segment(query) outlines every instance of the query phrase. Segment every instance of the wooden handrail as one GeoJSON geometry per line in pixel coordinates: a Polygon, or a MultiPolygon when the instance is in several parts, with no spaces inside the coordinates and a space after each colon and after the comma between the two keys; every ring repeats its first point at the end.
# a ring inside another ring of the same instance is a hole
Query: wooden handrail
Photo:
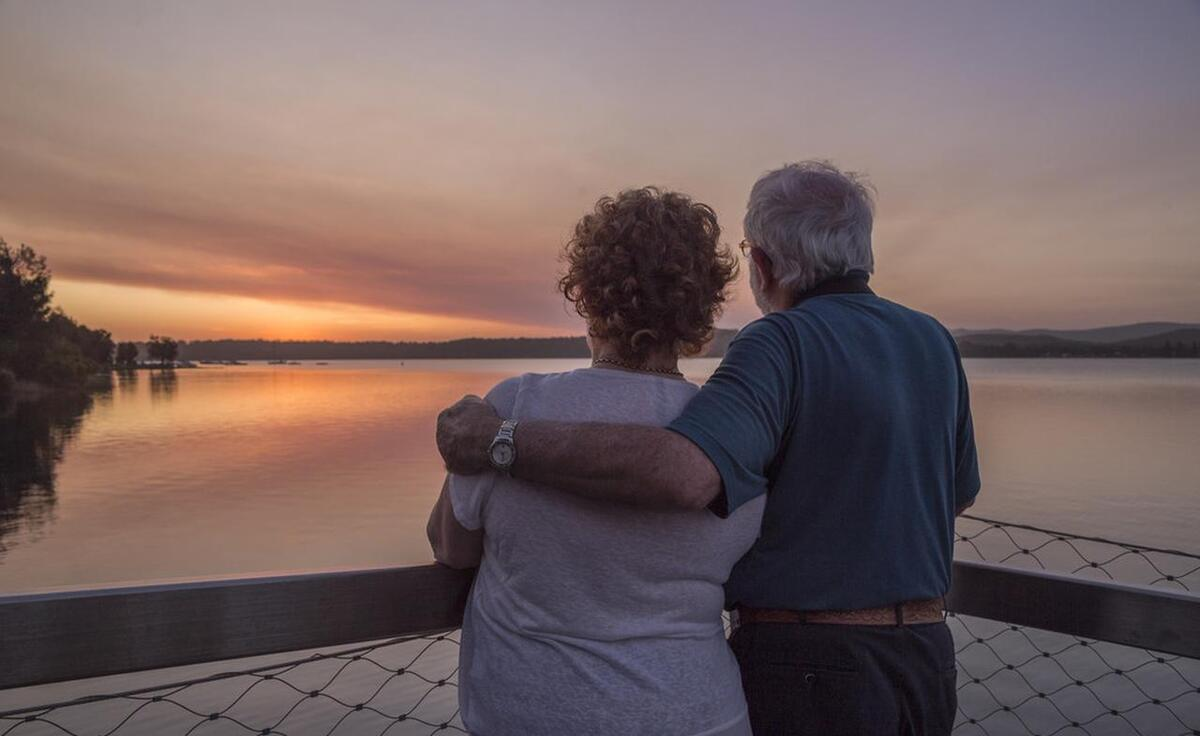
{"type": "MultiPolygon", "coordinates": [[[[0,689],[368,641],[459,627],[472,573],[429,565],[412,567],[0,596],[0,689]]],[[[958,613],[1200,659],[1200,597],[1166,590],[1096,581],[977,562],[957,561],[954,568],[955,582],[946,605],[958,613]]]]}
{"type": "Polygon", "coordinates": [[[1104,641],[1193,658],[1200,658],[1200,596],[1180,591],[1104,581],[1089,580],[1058,573],[1026,570],[983,562],[955,561],[953,587],[947,598],[947,608],[954,613],[978,617],[1090,639],[1104,641]]]}
{"type": "Polygon", "coordinates": [[[428,566],[321,573],[19,595],[0,596],[0,689],[381,639],[459,627],[473,572],[428,566]]]}

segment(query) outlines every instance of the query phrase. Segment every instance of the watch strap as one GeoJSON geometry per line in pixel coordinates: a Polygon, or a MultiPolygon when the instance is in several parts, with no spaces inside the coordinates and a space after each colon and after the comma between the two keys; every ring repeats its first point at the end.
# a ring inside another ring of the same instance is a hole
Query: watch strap
{"type": "Polygon", "coordinates": [[[497,432],[496,439],[506,440],[511,443],[514,441],[515,432],[518,422],[517,420],[507,419],[501,422],[501,424],[497,432]]]}
{"type": "Polygon", "coordinates": [[[488,450],[488,461],[496,470],[507,473],[516,460],[515,433],[518,421],[509,419],[502,422],[488,450]],[[498,463],[493,452],[498,445],[504,445],[511,448],[510,460],[506,463],[498,463]]]}

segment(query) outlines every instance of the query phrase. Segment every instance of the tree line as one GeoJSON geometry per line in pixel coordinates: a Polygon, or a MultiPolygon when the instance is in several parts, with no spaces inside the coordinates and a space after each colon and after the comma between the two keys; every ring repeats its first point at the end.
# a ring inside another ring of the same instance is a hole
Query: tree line
{"type": "Polygon", "coordinates": [[[1063,341],[1043,342],[1025,342],[1007,341],[985,342],[975,341],[968,337],[958,339],[960,354],[966,358],[1049,358],[1068,357],[1091,358],[1200,358],[1200,340],[1172,339],[1169,335],[1159,339],[1151,338],[1115,343],[1087,343],[1063,341]]]}
{"type": "MultiPolygon", "coordinates": [[[[198,361],[263,360],[422,359],[496,359],[587,358],[590,352],[584,337],[506,338],[468,338],[436,342],[425,342],[297,340],[277,341],[258,339],[234,339],[200,340],[181,343],[180,354],[183,359],[198,361]]],[[[721,357],[737,331],[719,328],[705,353],[706,357],[721,357]]]]}
{"type": "MultiPolygon", "coordinates": [[[[11,394],[18,380],[55,387],[82,388],[92,376],[117,368],[131,368],[138,364],[140,350],[133,342],[115,343],[109,330],[91,328],[79,322],[54,305],[50,284],[52,275],[45,258],[25,244],[15,248],[0,238],[0,397],[11,394]]],[[[168,337],[152,336],[147,348],[150,357],[165,366],[174,361],[178,354],[178,342],[168,337]]]]}

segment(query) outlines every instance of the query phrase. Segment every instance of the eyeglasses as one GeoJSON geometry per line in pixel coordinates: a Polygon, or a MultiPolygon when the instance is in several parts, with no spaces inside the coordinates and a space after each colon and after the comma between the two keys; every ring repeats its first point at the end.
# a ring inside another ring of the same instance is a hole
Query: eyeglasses
{"type": "Polygon", "coordinates": [[[747,239],[743,239],[739,244],[739,248],[744,257],[750,258],[750,253],[755,246],[747,239]]]}

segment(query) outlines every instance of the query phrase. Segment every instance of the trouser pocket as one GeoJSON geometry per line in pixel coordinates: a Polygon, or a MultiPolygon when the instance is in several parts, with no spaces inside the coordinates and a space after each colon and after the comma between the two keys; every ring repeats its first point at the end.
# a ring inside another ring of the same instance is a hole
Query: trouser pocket
{"type": "Polygon", "coordinates": [[[775,736],[861,736],[877,733],[882,723],[895,722],[895,715],[882,712],[892,700],[880,697],[870,675],[851,656],[839,656],[838,648],[828,646],[829,641],[806,642],[810,632],[797,628],[789,631],[791,625],[781,625],[788,629],[740,630],[730,642],[741,668],[744,689],[754,733],[775,736]]]}

